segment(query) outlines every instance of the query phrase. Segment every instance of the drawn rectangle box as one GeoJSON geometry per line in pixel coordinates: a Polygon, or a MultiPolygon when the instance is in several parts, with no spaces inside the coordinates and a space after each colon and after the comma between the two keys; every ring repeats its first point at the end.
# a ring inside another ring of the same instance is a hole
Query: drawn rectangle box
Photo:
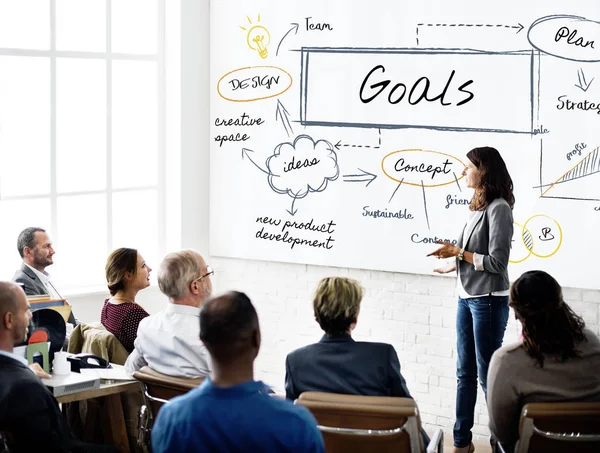
{"type": "Polygon", "coordinates": [[[300,49],[301,59],[300,121],[305,126],[356,127],[389,129],[414,128],[437,130],[494,132],[531,134],[535,127],[534,122],[539,108],[536,92],[539,80],[539,69],[536,51],[488,52],[461,49],[321,48],[310,47],[300,49]],[[381,91],[374,99],[366,103],[360,98],[367,99],[381,91]],[[428,86],[426,98],[416,102],[428,86]],[[469,97],[473,95],[471,99],[458,106],[469,97]]]}

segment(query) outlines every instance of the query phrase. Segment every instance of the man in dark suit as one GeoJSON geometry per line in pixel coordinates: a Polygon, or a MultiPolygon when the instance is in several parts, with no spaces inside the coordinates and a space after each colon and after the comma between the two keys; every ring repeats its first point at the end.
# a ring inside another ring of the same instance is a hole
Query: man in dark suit
{"type": "MultiPolygon", "coordinates": [[[[286,359],[285,389],[287,399],[296,400],[302,392],[315,391],[354,395],[399,397],[412,398],[401,373],[399,359],[393,346],[385,343],[357,342],[352,339],[351,334],[357,323],[363,291],[357,280],[340,277],[323,278],[318,285],[313,302],[315,318],[325,333],[319,342],[298,349],[289,354],[286,359]]],[[[422,432],[425,447],[430,442],[426,433],[422,432]]]]}
{"type": "Polygon", "coordinates": [[[31,315],[28,302],[23,291],[18,285],[8,282],[0,282],[0,383],[0,429],[6,436],[11,453],[40,451],[51,452],[115,452],[112,447],[91,445],[80,442],[71,432],[59,408],[57,401],[39,378],[29,369],[25,360],[13,354],[14,345],[23,342],[27,335],[27,330],[31,315]]]}
{"type": "MultiPolygon", "coordinates": [[[[21,268],[15,272],[12,280],[21,285],[24,291],[27,296],[40,295],[47,295],[54,299],[63,299],[52,283],[45,268],[53,264],[53,256],[55,252],[52,246],[52,242],[49,236],[44,229],[36,227],[28,227],[19,234],[17,245],[19,253],[23,261],[21,268]]],[[[76,321],[72,311],[67,322],[75,325],[76,321]]]]}

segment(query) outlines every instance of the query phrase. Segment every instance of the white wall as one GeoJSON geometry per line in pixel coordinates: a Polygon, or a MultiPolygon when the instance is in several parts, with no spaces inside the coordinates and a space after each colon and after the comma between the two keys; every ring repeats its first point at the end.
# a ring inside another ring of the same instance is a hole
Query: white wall
{"type": "MultiPolygon", "coordinates": [[[[214,279],[216,292],[234,289],[246,292],[251,297],[259,313],[263,338],[262,349],[256,364],[256,376],[279,390],[283,389],[285,355],[297,347],[318,341],[322,333],[312,315],[311,296],[318,280],[324,276],[339,275],[358,279],[367,290],[355,335],[355,339],[389,342],[396,348],[409,389],[417,401],[425,424],[440,426],[449,434],[453,425],[456,384],[455,371],[455,313],[454,280],[438,277],[372,271],[209,257],[208,262],[217,270],[214,279]]],[[[183,247],[192,247],[205,254],[208,250],[209,124],[208,100],[210,87],[208,82],[209,0],[181,0],[182,32],[182,91],[181,222],[183,247]]],[[[582,315],[590,328],[600,335],[600,292],[566,288],[565,298],[574,310],[582,315]]],[[[95,295],[70,299],[79,318],[85,320],[98,319],[104,295],[95,295]]],[[[140,293],[140,301],[151,313],[161,308],[165,302],[155,286],[140,293]]],[[[474,431],[477,435],[487,436],[487,412],[480,394],[474,431]]],[[[511,319],[505,338],[507,342],[517,338],[516,327],[511,319]]]]}
{"type": "MultiPolygon", "coordinates": [[[[283,389],[285,372],[284,363],[286,354],[298,347],[318,341],[322,334],[312,312],[312,293],[319,279],[326,276],[347,276],[359,280],[366,290],[357,327],[353,336],[358,340],[387,342],[392,344],[398,352],[403,374],[407,381],[408,387],[417,402],[426,427],[442,426],[449,436],[453,425],[456,386],[455,367],[456,356],[455,337],[455,314],[454,279],[398,273],[219,258],[211,257],[211,263],[216,270],[215,279],[218,290],[236,289],[246,292],[256,306],[259,313],[263,344],[256,366],[256,376],[279,390],[283,389]]],[[[589,328],[600,335],[600,291],[564,288],[565,299],[576,312],[583,316],[589,328]]],[[[488,418],[483,396],[480,391],[476,413],[474,433],[486,437],[488,418]]],[[[517,340],[518,331],[512,315],[504,339],[508,342],[517,340]]]]}

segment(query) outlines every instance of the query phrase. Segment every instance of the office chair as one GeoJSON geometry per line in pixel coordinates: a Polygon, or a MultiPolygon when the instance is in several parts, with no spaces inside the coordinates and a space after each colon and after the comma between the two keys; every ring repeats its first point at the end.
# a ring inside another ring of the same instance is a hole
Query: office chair
{"type": "Polygon", "coordinates": [[[295,403],[307,407],[314,415],[324,439],[327,453],[349,452],[358,453],[376,452],[381,453],[397,453],[408,452],[413,453],[434,452],[443,453],[443,431],[438,428],[426,450],[422,443],[419,412],[415,400],[408,398],[346,395],[318,392],[303,392],[295,403]]]}
{"type": "Polygon", "coordinates": [[[148,449],[150,448],[150,435],[153,423],[161,407],[171,399],[177,396],[184,394],[197,387],[203,382],[204,378],[181,378],[165,375],[156,371],[146,365],[139,371],[133,372],[133,377],[141,382],[144,403],[140,408],[138,412],[138,445],[148,449]]]}
{"type": "MultiPolygon", "coordinates": [[[[519,441],[514,453],[540,453],[544,452],[563,453],[585,453],[600,452],[600,402],[582,402],[576,403],[565,402],[561,403],[531,403],[524,406],[521,413],[519,432],[519,441]]],[[[505,452],[505,448],[498,444],[498,452],[505,452]]]]}

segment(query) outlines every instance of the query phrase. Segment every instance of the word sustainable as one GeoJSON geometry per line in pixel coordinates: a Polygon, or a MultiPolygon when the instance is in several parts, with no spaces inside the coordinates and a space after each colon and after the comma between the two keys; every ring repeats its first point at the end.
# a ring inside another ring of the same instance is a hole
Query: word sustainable
{"type": "Polygon", "coordinates": [[[414,217],[407,209],[390,212],[386,208],[382,210],[378,209],[374,209],[369,206],[363,206],[363,211],[362,216],[367,216],[375,218],[385,218],[389,219],[391,218],[399,220],[409,219],[414,219],[414,217]]]}
{"type": "MultiPolygon", "coordinates": [[[[447,93],[453,81],[456,71],[452,70],[442,91],[435,95],[430,94],[432,84],[428,77],[420,77],[414,82],[409,90],[410,83],[399,82],[392,85],[387,95],[387,101],[391,104],[399,104],[409,91],[407,100],[409,104],[416,105],[424,100],[427,102],[435,102],[439,100],[442,106],[449,106],[453,104],[446,99],[447,93]]],[[[389,79],[382,79],[381,75],[385,73],[386,69],[383,65],[377,65],[368,72],[361,85],[359,92],[359,96],[361,101],[366,104],[371,102],[384,92],[393,82],[389,79]],[[369,82],[371,85],[367,86],[369,82]]],[[[474,80],[469,80],[459,85],[457,91],[465,96],[455,106],[460,106],[465,104],[472,100],[474,96],[473,92],[466,89],[474,80]]]]}

